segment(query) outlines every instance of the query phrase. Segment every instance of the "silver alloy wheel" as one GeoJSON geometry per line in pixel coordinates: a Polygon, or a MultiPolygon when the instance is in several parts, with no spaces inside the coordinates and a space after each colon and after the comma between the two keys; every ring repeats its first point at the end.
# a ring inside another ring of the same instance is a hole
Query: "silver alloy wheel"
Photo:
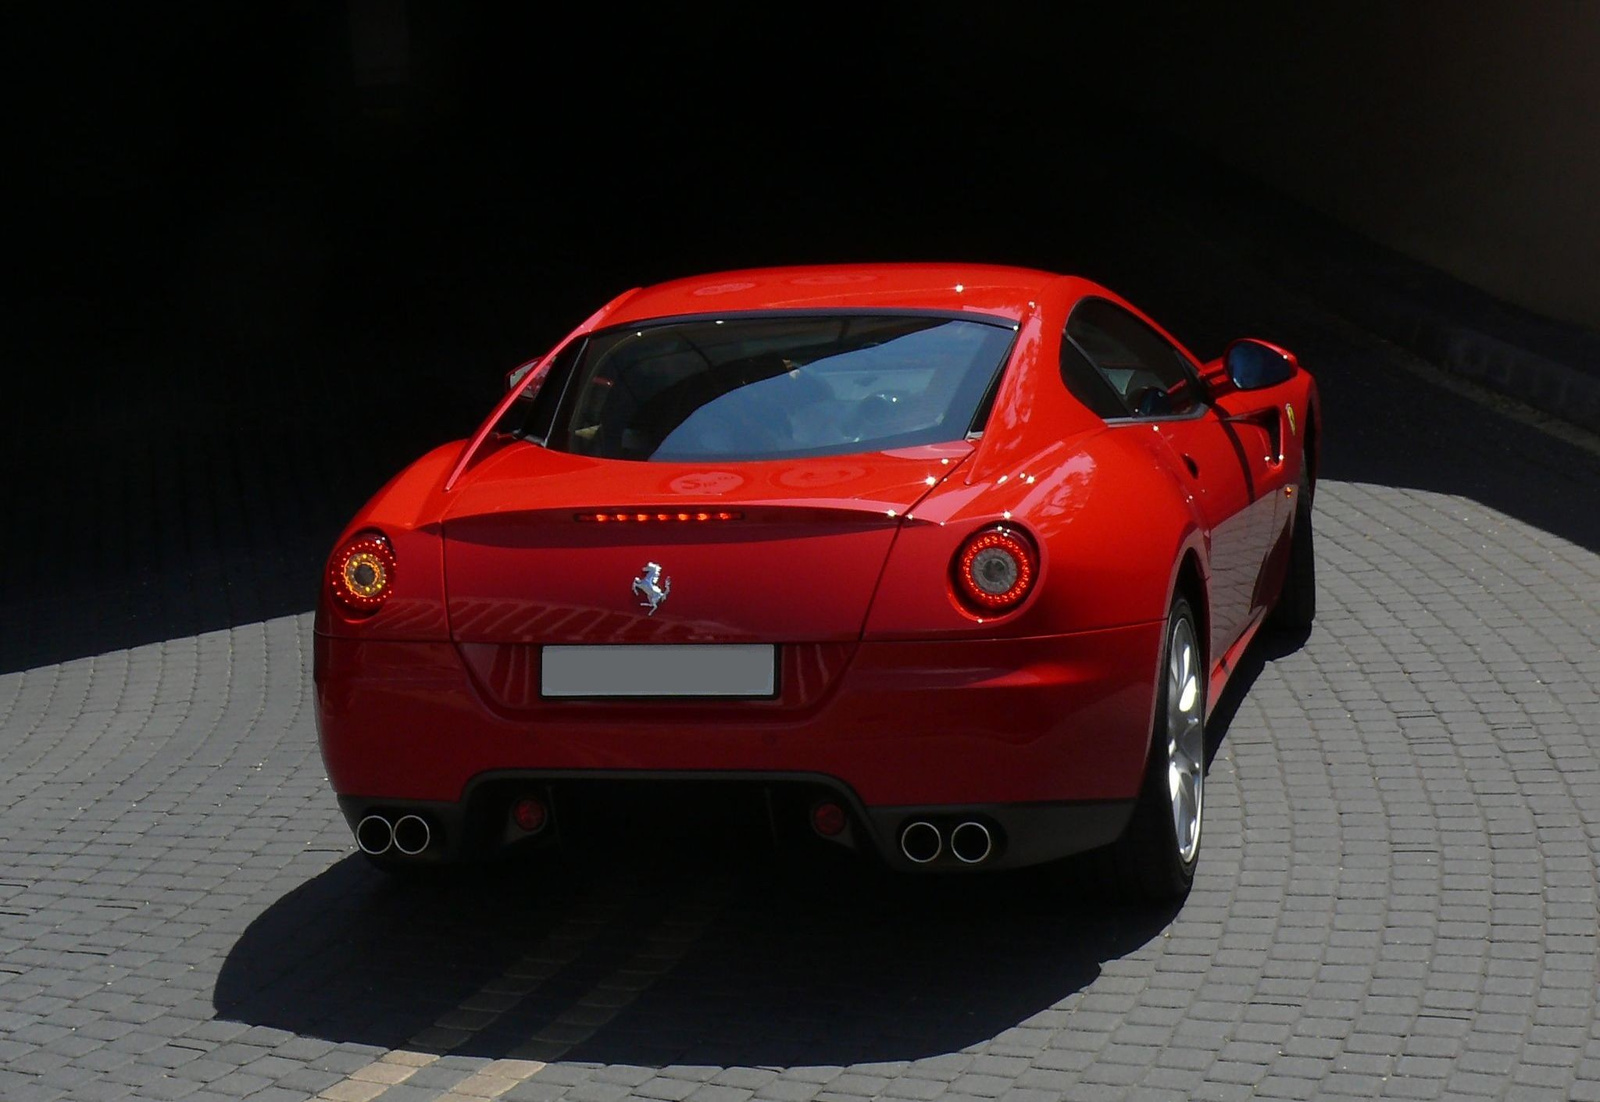
{"type": "Polygon", "coordinates": [[[1186,866],[1195,860],[1199,846],[1203,801],[1205,745],[1200,657],[1192,621],[1182,616],[1172,626],[1168,652],[1167,689],[1167,732],[1168,784],[1179,860],[1186,866]]]}

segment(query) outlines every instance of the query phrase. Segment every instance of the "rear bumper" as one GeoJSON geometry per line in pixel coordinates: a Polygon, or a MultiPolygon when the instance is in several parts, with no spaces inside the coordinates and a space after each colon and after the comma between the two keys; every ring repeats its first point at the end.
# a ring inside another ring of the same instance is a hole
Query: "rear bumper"
{"type": "Polygon", "coordinates": [[[1134,800],[918,807],[865,807],[846,786],[830,777],[797,775],[586,773],[528,773],[504,770],[475,778],[459,802],[401,800],[343,795],[338,802],[353,832],[366,816],[379,815],[392,824],[407,815],[420,815],[431,827],[430,845],[424,852],[405,859],[408,864],[448,863],[511,849],[530,849],[567,841],[592,842],[598,832],[608,844],[625,847],[683,829],[683,818],[715,816],[725,831],[780,841],[806,833],[812,808],[826,801],[846,808],[847,824],[830,842],[881,857],[889,865],[907,871],[974,871],[1024,867],[1054,860],[1113,842],[1122,834],[1134,810],[1134,800]],[[534,836],[518,829],[506,813],[513,800],[533,795],[549,811],[546,825],[534,836]],[[902,835],[911,824],[937,831],[938,851],[924,861],[910,859],[902,847],[902,835]],[[956,830],[981,825],[984,852],[957,856],[956,830]]]}
{"type": "Polygon", "coordinates": [[[319,736],[329,777],[348,815],[373,807],[423,807],[438,815],[446,837],[465,838],[468,807],[497,780],[541,783],[580,777],[760,780],[766,777],[814,783],[838,794],[872,848],[894,860],[897,831],[910,815],[985,815],[1007,836],[1007,863],[1034,863],[1116,838],[1139,789],[1149,742],[1162,625],[1153,623],[1048,638],[864,643],[854,647],[822,690],[793,708],[767,701],[621,703],[528,701],[515,709],[482,687],[453,643],[359,641],[319,634],[315,642],[319,736]]]}

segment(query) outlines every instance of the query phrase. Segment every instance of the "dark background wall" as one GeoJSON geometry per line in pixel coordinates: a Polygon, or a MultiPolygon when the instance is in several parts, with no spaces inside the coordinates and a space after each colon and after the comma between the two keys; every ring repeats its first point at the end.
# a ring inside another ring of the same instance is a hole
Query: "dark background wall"
{"type": "Polygon", "coordinates": [[[1123,49],[1089,49],[1075,59],[1098,86],[1195,144],[1390,246],[1526,308],[1600,328],[1600,11],[1589,0],[1359,0],[1338,4],[1237,2],[1172,6],[1152,18],[1150,4],[1118,8],[1127,18],[1105,33],[1123,49]]]}
{"type": "Polygon", "coordinates": [[[242,375],[257,371],[249,402],[382,404],[381,385],[352,389],[348,372],[393,379],[477,409],[483,394],[460,391],[459,376],[492,379],[622,288],[665,277],[733,265],[848,259],[950,257],[1070,264],[1060,245],[1073,200],[1104,191],[1091,141],[1058,144],[1051,129],[1078,108],[1048,66],[1018,58],[1016,31],[989,17],[876,11],[804,20],[567,9],[558,28],[533,6],[490,12],[455,6],[357,0],[306,9],[96,10],[73,19],[58,12],[11,37],[47,51],[16,112],[25,158],[22,260],[30,274],[22,355],[34,384],[56,385],[61,374],[117,366],[116,404],[198,390],[235,409],[242,375]]]}
{"type": "Polygon", "coordinates": [[[113,368],[124,378],[115,405],[198,391],[236,409],[242,375],[255,373],[247,402],[321,407],[373,397],[374,381],[404,373],[441,403],[475,409],[484,392],[459,386],[463,370],[479,382],[547,343],[599,301],[638,282],[732,265],[883,258],[968,258],[1082,268],[1105,279],[1143,277],[1119,267],[1123,241],[1160,234],[1139,213],[1145,196],[1215,183],[1222,164],[1236,166],[1385,242],[1546,313],[1600,324],[1600,68],[1600,4],[1138,4],[877,9],[783,15],[567,7],[558,25],[535,5],[493,10],[390,0],[307,6],[55,7],[12,23],[11,181],[20,186],[11,245],[25,289],[10,359],[38,387],[113,368]]]}

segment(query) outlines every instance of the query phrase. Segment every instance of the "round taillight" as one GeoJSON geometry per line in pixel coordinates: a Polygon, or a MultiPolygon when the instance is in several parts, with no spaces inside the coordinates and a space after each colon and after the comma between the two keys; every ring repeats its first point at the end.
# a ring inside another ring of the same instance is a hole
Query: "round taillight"
{"type": "Polygon", "coordinates": [[[341,547],[330,562],[329,581],[331,591],[336,600],[349,611],[364,614],[377,610],[391,595],[395,571],[395,556],[388,541],[382,534],[369,532],[359,535],[341,547]]]}
{"type": "Polygon", "coordinates": [[[1037,575],[1037,557],[1031,542],[1019,530],[1002,525],[984,529],[972,535],[962,546],[954,562],[955,589],[961,600],[975,612],[997,614],[1017,607],[1027,595],[1037,575]]]}

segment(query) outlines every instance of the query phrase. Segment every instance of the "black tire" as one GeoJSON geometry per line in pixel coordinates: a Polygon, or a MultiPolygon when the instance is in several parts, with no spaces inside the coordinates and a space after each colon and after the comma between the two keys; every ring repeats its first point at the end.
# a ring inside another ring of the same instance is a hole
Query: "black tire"
{"type": "Polygon", "coordinates": [[[1307,631],[1313,626],[1316,610],[1316,572],[1312,515],[1314,490],[1306,459],[1303,455],[1298,486],[1288,562],[1280,595],[1271,615],[1270,623],[1273,627],[1294,631],[1307,631]]]}
{"type": "Polygon", "coordinates": [[[1204,722],[1206,663],[1198,643],[1197,621],[1187,600],[1179,596],[1172,605],[1165,630],[1157,694],[1157,706],[1145,776],[1132,820],[1116,848],[1117,868],[1127,887],[1136,895],[1155,903],[1181,902],[1190,891],[1198,861],[1203,812],[1204,760],[1205,747],[1204,722]],[[1174,643],[1186,626],[1197,659],[1191,691],[1198,693],[1198,731],[1188,728],[1185,738],[1192,750],[1194,735],[1199,735],[1193,838],[1190,846],[1180,847],[1169,777],[1174,764],[1171,699],[1174,643]]]}

